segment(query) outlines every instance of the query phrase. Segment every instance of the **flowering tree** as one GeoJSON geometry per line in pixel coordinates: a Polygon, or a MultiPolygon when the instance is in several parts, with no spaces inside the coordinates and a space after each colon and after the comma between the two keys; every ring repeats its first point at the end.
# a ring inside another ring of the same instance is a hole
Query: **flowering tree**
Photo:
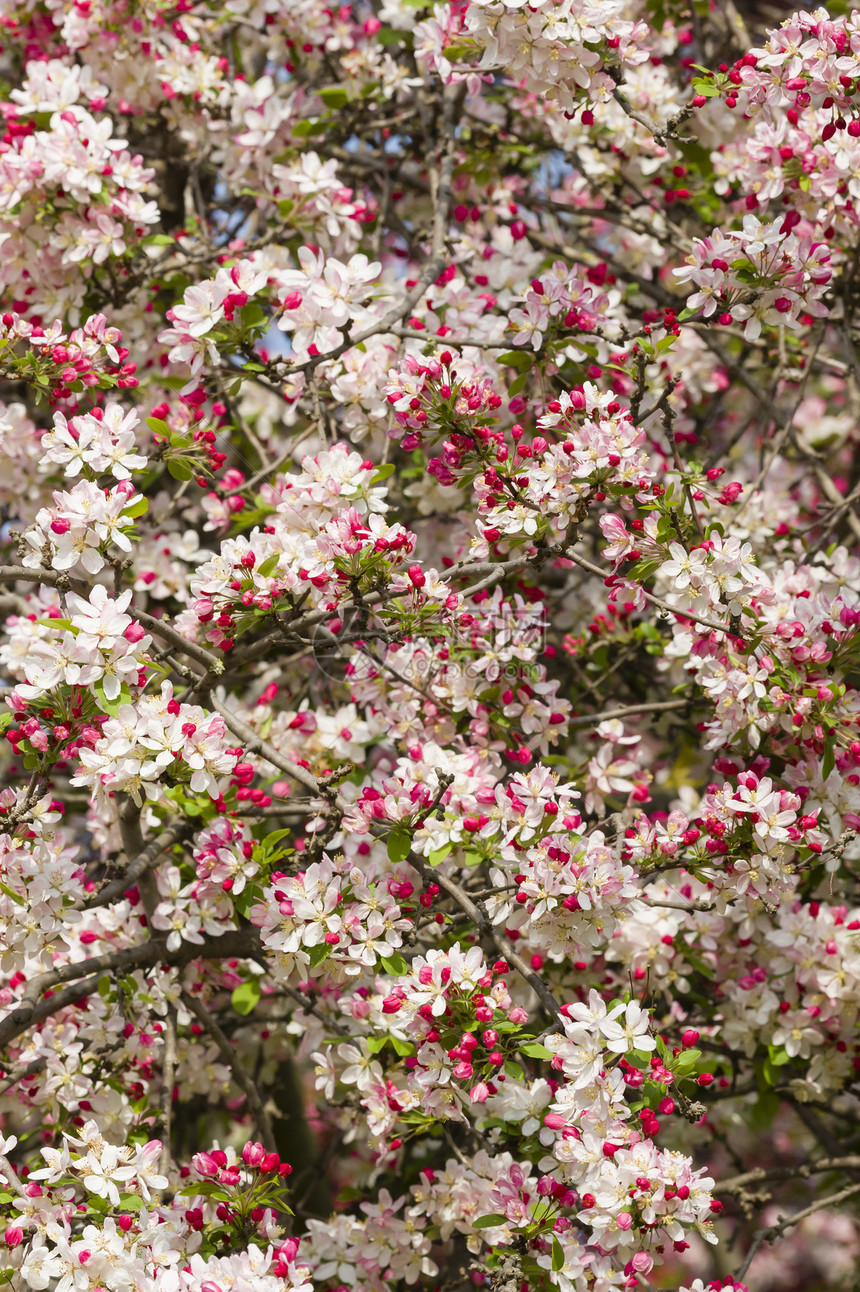
{"type": "Polygon", "coordinates": [[[0,1284],[52,1292],[342,1292],[413,1287],[427,1292],[836,1287],[860,1254],[853,1209],[860,1200],[860,840],[860,431],[860,15],[837,2],[765,32],[728,3],[670,0],[362,0],[334,9],[317,0],[2,0],[0,475],[4,791],[0,795],[0,1284]]]}

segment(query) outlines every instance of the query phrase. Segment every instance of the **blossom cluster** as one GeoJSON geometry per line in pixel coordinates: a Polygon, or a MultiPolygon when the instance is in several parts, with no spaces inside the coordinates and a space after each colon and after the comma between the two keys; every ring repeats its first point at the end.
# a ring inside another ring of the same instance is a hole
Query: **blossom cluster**
{"type": "Polygon", "coordinates": [[[410,1],[263,0],[259,6],[4,0],[0,57],[0,454],[0,1268],[0,1283],[35,1292],[427,1292],[469,1286],[507,1292],[844,1288],[860,1247],[855,1177],[860,1005],[860,589],[857,376],[860,18],[808,9],[769,31],[761,6],[643,5],[637,0],[468,0],[418,8],[410,1]]]}

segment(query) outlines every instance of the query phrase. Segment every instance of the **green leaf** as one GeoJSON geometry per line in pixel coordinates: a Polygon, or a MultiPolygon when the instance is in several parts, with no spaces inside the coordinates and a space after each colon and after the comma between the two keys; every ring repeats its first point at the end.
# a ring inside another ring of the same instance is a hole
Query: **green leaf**
{"type": "Polygon", "coordinates": [[[556,1272],[562,1270],[565,1264],[565,1255],[564,1250],[557,1237],[553,1234],[552,1241],[552,1270],[556,1272]]]}
{"type": "Polygon", "coordinates": [[[716,975],[714,970],[705,962],[690,952],[689,948],[684,947],[684,956],[690,963],[693,968],[703,976],[709,979],[714,979],[716,975]]]}
{"type": "Polygon", "coordinates": [[[409,966],[403,957],[399,952],[395,951],[391,955],[380,958],[380,963],[386,972],[392,976],[399,977],[409,975],[409,966]]]}
{"type": "Polygon", "coordinates": [[[130,518],[135,519],[143,515],[148,511],[149,503],[146,497],[141,496],[133,503],[123,510],[123,515],[130,518]]]}
{"type": "Polygon", "coordinates": [[[256,573],[265,578],[271,576],[277,570],[279,562],[279,554],[275,553],[266,558],[256,570],[256,573]]]}
{"type": "Polygon", "coordinates": [[[191,479],[194,474],[192,467],[188,462],[182,459],[170,459],[167,464],[169,474],[176,480],[183,482],[191,479]]]}
{"type": "Polygon", "coordinates": [[[387,847],[388,859],[395,865],[406,860],[411,850],[412,838],[411,831],[404,825],[398,823],[388,836],[387,847]]]}
{"type": "Polygon", "coordinates": [[[674,1065],[676,1072],[684,1074],[695,1069],[697,1062],[702,1057],[702,1052],[696,1049],[692,1048],[683,1051],[678,1057],[674,1065]]]}
{"type": "Polygon", "coordinates": [[[760,1095],[752,1110],[751,1122],[755,1130],[764,1130],[768,1129],[781,1106],[781,1100],[777,1095],[771,1092],[765,1092],[760,1095]]]}
{"type": "Polygon", "coordinates": [[[27,905],[26,897],[19,894],[4,882],[0,880],[0,890],[13,901],[23,906],[27,905]]]}
{"type": "Polygon", "coordinates": [[[393,1047],[398,1056],[405,1057],[414,1053],[414,1047],[412,1043],[404,1039],[392,1035],[390,1039],[393,1047]]]}
{"type": "Polygon", "coordinates": [[[234,1009],[241,1015],[248,1015],[254,1010],[261,996],[261,988],[258,980],[254,978],[243,983],[232,992],[231,1001],[234,1009]]]}
{"type": "Polygon", "coordinates": [[[449,854],[452,850],[452,844],[449,843],[436,850],[430,852],[427,859],[429,866],[434,867],[438,866],[449,854]]]}
{"type": "Polygon", "coordinates": [[[368,1053],[373,1054],[379,1054],[388,1043],[391,1038],[388,1034],[385,1036],[370,1036],[366,1038],[366,1042],[368,1053]]]}
{"type": "Polygon", "coordinates": [[[142,1210],[144,1203],[143,1198],[139,1195],[128,1193],[124,1193],[120,1195],[120,1206],[123,1211],[133,1211],[142,1210]]]}
{"type": "Polygon", "coordinates": [[[506,1216],[502,1214],[494,1213],[479,1218],[472,1222],[472,1229],[480,1229],[494,1227],[507,1224],[507,1220],[506,1216]]]}
{"type": "Polygon", "coordinates": [[[554,1053],[541,1044],[536,1042],[524,1044],[519,1046],[519,1050],[525,1055],[529,1057],[544,1060],[551,1060],[554,1053]]]}
{"type": "Polygon", "coordinates": [[[519,1065],[512,1061],[505,1061],[504,1066],[506,1076],[517,1083],[522,1083],[524,1079],[524,1075],[522,1070],[519,1065]]]}
{"type": "Polygon", "coordinates": [[[396,468],[394,463],[387,463],[378,467],[374,473],[371,480],[371,485],[379,484],[390,477],[394,473],[396,468]]]}
{"type": "Polygon", "coordinates": [[[261,857],[268,857],[276,848],[279,843],[286,837],[292,834],[292,830],[288,828],[284,828],[267,835],[259,844],[261,852],[261,857]]]}
{"type": "Polygon", "coordinates": [[[141,246],[175,246],[175,239],[168,235],[155,233],[142,238],[139,244],[141,246]]]}
{"type": "Polygon", "coordinates": [[[207,1181],[203,1180],[184,1187],[179,1191],[182,1196],[195,1196],[195,1195],[216,1197],[221,1200],[229,1200],[231,1196],[225,1187],[213,1181],[207,1181]]]}
{"type": "Polygon", "coordinates": [[[108,699],[105,693],[103,678],[93,683],[93,690],[100,708],[111,717],[117,717],[121,706],[131,703],[131,695],[128,687],[124,682],[121,686],[119,695],[114,699],[108,699]]]}
{"type": "Polygon", "coordinates": [[[383,27],[377,33],[377,41],[384,46],[391,46],[403,43],[408,38],[408,33],[401,32],[389,27],[383,27]]]}
{"type": "Polygon", "coordinates": [[[340,87],[330,87],[319,90],[319,96],[325,105],[330,108],[338,109],[346,106],[349,101],[349,95],[346,90],[340,87]]]}
{"type": "Polygon", "coordinates": [[[153,417],[146,418],[146,426],[155,434],[169,439],[171,435],[171,430],[167,423],[160,419],[153,417]]]}
{"type": "Polygon", "coordinates": [[[250,302],[240,309],[240,316],[243,327],[253,327],[265,321],[266,317],[265,313],[259,304],[255,302],[250,302]]]}
{"type": "Polygon", "coordinates": [[[825,742],[821,773],[823,780],[826,780],[835,767],[835,737],[829,737],[825,742]]]}
{"type": "Polygon", "coordinates": [[[333,946],[324,941],[309,949],[309,959],[311,967],[316,967],[322,963],[333,951],[333,946]]]}
{"type": "Polygon", "coordinates": [[[497,363],[515,368],[518,372],[523,373],[528,372],[532,367],[534,363],[534,356],[528,352],[518,351],[512,351],[501,354],[497,359],[497,363]]]}
{"type": "Polygon", "coordinates": [[[770,1044],[768,1048],[769,1061],[775,1067],[783,1066],[791,1062],[791,1057],[786,1051],[784,1047],[777,1047],[770,1044]]]}

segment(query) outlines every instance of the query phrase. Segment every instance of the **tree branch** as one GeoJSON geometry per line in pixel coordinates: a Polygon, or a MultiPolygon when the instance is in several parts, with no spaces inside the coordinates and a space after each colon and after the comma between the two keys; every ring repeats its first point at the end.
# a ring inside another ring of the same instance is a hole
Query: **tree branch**
{"type": "Polygon", "coordinates": [[[482,901],[474,902],[457,883],[428,866],[426,861],[411,852],[408,859],[425,881],[434,882],[452,897],[476,927],[489,936],[498,950],[516,971],[532,988],[550,1015],[561,1025],[563,1021],[559,1004],[539,975],[532,970],[519,955],[506,935],[492,924],[482,901]]]}
{"type": "MultiPolygon", "coordinates": [[[[224,957],[239,957],[246,958],[260,954],[259,940],[249,931],[233,931],[197,944],[185,942],[174,952],[167,951],[166,941],[153,940],[54,968],[30,980],[20,1001],[0,1022],[0,1046],[4,1046],[39,1019],[40,1000],[44,993],[56,986],[91,975],[89,990],[93,990],[102,975],[120,969],[124,970],[150,967],[159,963],[181,966],[195,959],[216,959],[224,957]]],[[[44,1016],[57,1011],[53,996],[48,1003],[51,1007],[44,1016]]]]}
{"type": "Polygon", "coordinates": [[[261,1097],[254,1082],[239,1061],[234,1048],[210,1012],[206,1010],[198,999],[183,990],[181,997],[185,1005],[215,1042],[223,1060],[230,1068],[235,1083],[245,1094],[249,1110],[253,1117],[261,1141],[268,1152],[277,1152],[277,1147],[270,1120],[265,1111],[261,1097]]]}
{"type": "Polygon", "coordinates": [[[150,841],[134,859],[130,861],[122,872],[84,900],[75,903],[74,909],[90,910],[104,906],[122,897],[125,892],[139,881],[141,877],[153,867],[162,855],[171,849],[174,845],[193,831],[193,824],[189,821],[175,821],[163,832],[150,841]]]}

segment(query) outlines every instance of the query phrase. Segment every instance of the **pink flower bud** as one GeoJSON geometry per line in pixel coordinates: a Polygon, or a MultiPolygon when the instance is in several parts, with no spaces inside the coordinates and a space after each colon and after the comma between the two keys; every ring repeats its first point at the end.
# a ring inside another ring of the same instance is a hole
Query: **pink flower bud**
{"type": "Polygon", "coordinates": [[[194,1168],[201,1176],[208,1177],[214,1177],[218,1175],[219,1165],[213,1155],[206,1152],[201,1152],[194,1155],[192,1159],[192,1164],[194,1168]]]}
{"type": "Polygon", "coordinates": [[[262,1145],[258,1142],[249,1141],[243,1148],[242,1153],[242,1160],[246,1165],[254,1167],[260,1167],[266,1156],[266,1152],[262,1145]]]}

